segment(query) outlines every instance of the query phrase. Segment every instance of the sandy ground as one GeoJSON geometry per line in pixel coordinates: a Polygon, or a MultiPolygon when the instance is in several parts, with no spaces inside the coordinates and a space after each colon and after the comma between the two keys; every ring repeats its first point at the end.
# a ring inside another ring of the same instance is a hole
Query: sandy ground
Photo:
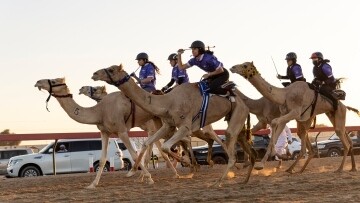
{"type": "MultiPolygon", "coordinates": [[[[103,175],[98,187],[93,190],[84,189],[94,178],[96,174],[76,174],[27,178],[0,179],[0,202],[128,202],[199,202],[203,201],[210,202],[360,202],[360,172],[347,172],[350,168],[350,156],[345,166],[346,171],[340,174],[334,173],[340,163],[341,158],[328,158],[314,159],[303,174],[289,174],[284,171],[292,161],[285,162],[282,169],[275,170],[276,162],[269,162],[266,168],[261,171],[254,171],[248,184],[241,184],[245,173],[244,169],[239,170],[234,168],[235,177],[226,179],[222,187],[208,187],[219,178],[225,166],[217,165],[212,168],[204,166],[192,178],[184,179],[173,179],[170,170],[164,168],[151,171],[155,184],[149,185],[135,181],[138,177],[126,178],[124,171],[107,173],[103,175]]],[[[179,168],[179,174],[185,175],[190,171],[186,168],[179,168]]]]}

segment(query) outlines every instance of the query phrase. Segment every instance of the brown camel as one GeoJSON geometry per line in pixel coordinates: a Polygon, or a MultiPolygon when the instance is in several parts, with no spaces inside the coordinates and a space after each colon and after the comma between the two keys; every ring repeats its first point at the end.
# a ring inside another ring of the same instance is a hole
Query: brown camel
{"type": "MultiPolygon", "coordinates": [[[[94,73],[92,79],[97,80],[102,80],[108,83],[116,86],[139,106],[156,116],[161,118],[163,122],[163,126],[151,137],[145,142],[137,160],[131,171],[135,174],[139,162],[144,153],[147,146],[157,140],[158,140],[178,128],[177,132],[168,140],[163,144],[163,148],[167,153],[177,155],[171,152],[170,147],[184,137],[187,137],[200,128],[200,120],[196,119],[193,123],[192,119],[199,112],[202,101],[202,97],[196,83],[183,84],[173,89],[170,93],[163,95],[152,95],[138,87],[134,81],[130,80],[130,76],[124,71],[122,65],[113,65],[111,67],[99,70],[94,73]]],[[[227,148],[229,159],[228,164],[222,176],[217,183],[220,185],[230,169],[234,165],[236,160],[235,155],[235,143],[248,115],[248,109],[239,97],[235,97],[235,102],[231,102],[226,98],[214,96],[210,98],[206,121],[206,125],[217,121],[230,113],[231,115],[226,132],[227,140],[227,148]]],[[[247,182],[250,176],[256,157],[254,151],[246,140],[245,136],[241,141],[243,149],[250,154],[252,164],[244,181],[247,182]]]]}
{"type": "MultiPolygon", "coordinates": [[[[201,130],[197,131],[192,134],[192,137],[196,137],[205,141],[208,145],[209,146],[208,151],[207,162],[211,168],[215,164],[212,160],[212,151],[214,140],[222,145],[222,147],[226,147],[219,138],[218,136],[213,129],[211,125],[208,125],[201,129],[201,130]]],[[[79,89],[79,94],[83,94],[94,100],[98,102],[102,100],[101,99],[107,95],[106,89],[105,86],[98,86],[94,87],[90,86],[84,86],[79,89]]],[[[147,163],[148,163],[151,157],[152,145],[150,145],[146,154],[145,160],[147,160],[144,165],[147,167],[147,163]]],[[[184,147],[182,148],[187,148],[188,146],[184,147]]]]}
{"type": "MultiPolygon", "coordinates": [[[[350,150],[351,153],[352,167],[351,171],[356,171],[355,159],[352,150],[352,141],[345,131],[346,110],[346,106],[339,102],[339,106],[338,110],[334,112],[332,105],[325,96],[319,95],[319,99],[315,99],[316,95],[314,90],[310,89],[306,82],[296,82],[285,88],[278,88],[271,85],[262,78],[252,62],[245,62],[245,63],[233,66],[230,70],[234,73],[238,73],[249,81],[264,97],[277,104],[280,105],[280,111],[282,115],[278,118],[273,119],[271,123],[272,129],[272,137],[274,137],[269,145],[271,154],[274,155],[273,147],[275,143],[274,142],[289,121],[295,119],[297,122],[298,134],[301,139],[302,149],[297,159],[287,171],[292,172],[296,164],[302,157],[306,150],[305,147],[310,148],[312,146],[307,146],[310,142],[308,135],[308,131],[314,117],[319,114],[326,113],[333,125],[336,133],[340,139],[344,147],[344,154],[342,162],[337,172],[342,172],[346,157],[350,150]],[[313,102],[315,105],[313,110],[310,110],[313,102]]],[[[305,163],[300,172],[303,172],[315,153],[311,150],[305,163]]],[[[268,150],[265,156],[269,156],[268,150]]]]}
{"type": "MultiPolygon", "coordinates": [[[[129,141],[128,132],[132,127],[140,127],[146,131],[151,135],[159,129],[161,125],[161,120],[146,112],[134,104],[132,109],[130,99],[120,92],[111,93],[106,96],[98,103],[95,106],[87,108],[82,107],[74,101],[70,92],[65,83],[65,78],[59,78],[51,80],[46,79],[37,81],[35,85],[39,90],[43,89],[47,91],[58,100],[58,101],[67,114],[74,120],[80,123],[88,124],[97,126],[101,133],[102,143],[102,152],[99,171],[97,172],[95,180],[87,188],[95,188],[98,184],[104,167],[106,163],[106,158],[109,138],[112,134],[117,135],[123,142],[129,151],[134,161],[137,160],[137,155],[129,141]]],[[[160,152],[167,162],[171,163],[167,155],[160,150],[160,152]]],[[[154,183],[151,176],[145,176],[146,180],[150,184],[154,183]]],[[[176,169],[172,167],[175,177],[178,177],[176,169]]],[[[160,149],[161,145],[160,142],[154,142],[160,149]]],[[[145,170],[144,166],[140,164],[141,169],[145,170]]]]}
{"type": "Polygon", "coordinates": [[[96,102],[100,102],[102,98],[106,96],[107,95],[106,88],[105,86],[98,86],[94,87],[90,86],[82,86],[79,91],[79,95],[83,94],[96,101],[96,102]]]}

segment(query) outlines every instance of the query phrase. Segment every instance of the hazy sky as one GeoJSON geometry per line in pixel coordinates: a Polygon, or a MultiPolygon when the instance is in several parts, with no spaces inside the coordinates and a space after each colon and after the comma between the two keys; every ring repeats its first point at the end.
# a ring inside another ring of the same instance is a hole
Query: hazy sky
{"type": "MultiPolygon", "coordinates": [[[[128,73],[139,67],[134,59],[139,52],[147,52],[151,58],[161,69],[161,75],[157,77],[157,89],[161,88],[170,80],[171,68],[167,60],[168,55],[181,48],[186,48],[195,40],[201,40],[211,46],[215,45],[215,54],[228,70],[233,65],[247,61],[253,61],[266,80],[276,86],[281,86],[271,60],[272,55],[280,73],[284,75],[286,70],[285,55],[292,50],[298,54],[298,61],[302,67],[307,80],[312,80],[312,62],[308,59],[313,51],[321,51],[331,62],[335,76],[348,78],[342,86],[347,93],[346,104],[360,109],[359,84],[360,52],[359,1],[327,1],[323,0],[313,1],[309,0],[295,1],[276,0],[272,1],[263,0],[245,1],[237,0],[175,1],[171,0],[133,1],[115,1],[63,0],[59,1],[43,0],[0,0],[0,68],[1,72],[0,89],[1,94],[0,105],[0,130],[8,128],[17,133],[97,131],[97,127],[77,123],[69,118],[54,98],[49,101],[50,113],[45,110],[45,100],[48,94],[37,90],[34,85],[37,80],[60,77],[65,77],[76,101],[83,106],[93,106],[95,102],[77,92],[82,85],[104,85],[104,82],[95,82],[91,80],[92,73],[97,70],[115,64],[123,63],[128,73]]],[[[236,82],[239,89],[252,98],[262,97],[248,81],[237,75],[231,74],[230,78],[236,82]]],[[[198,68],[194,67],[188,70],[192,82],[198,81],[204,72],[198,68]]],[[[354,114],[348,112],[347,125],[360,125],[360,119],[354,114]]],[[[226,128],[225,122],[217,122],[214,128],[221,129],[226,128]]],[[[330,124],[325,117],[320,116],[317,123],[330,124]]],[[[107,86],[108,92],[118,91],[116,87],[107,86]]],[[[185,52],[185,60],[190,59],[191,52],[185,52]]],[[[255,124],[255,117],[251,123],[255,124]]]]}

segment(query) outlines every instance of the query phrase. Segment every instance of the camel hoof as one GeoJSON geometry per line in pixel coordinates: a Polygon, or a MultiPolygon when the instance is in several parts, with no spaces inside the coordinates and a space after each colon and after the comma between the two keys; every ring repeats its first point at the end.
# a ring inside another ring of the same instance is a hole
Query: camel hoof
{"type": "Polygon", "coordinates": [[[296,171],[292,169],[288,169],[284,172],[286,172],[290,174],[294,174],[295,172],[296,171]]]}
{"type": "Polygon", "coordinates": [[[131,177],[135,175],[136,171],[135,172],[132,168],[126,175],[126,177],[131,177]]]}
{"type": "Polygon", "coordinates": [[[255,164],[254,168],[257,170],[261,170],[264,169],[264,165],[261,163],[259,164],[255,164]]]}
{"type": "Polygon", "coordinates": [[[150,185],[154,184],[154,182],[152,178],[150,177],[148,178],[147,179],[146,183],[150,185]]]}
{"type": "Polygon", "coordinates": [[[337,173],[340,174],[344,171],[340,169],[337,170],[333,173],[337,173]]]}
{"type": "MultiPolygon", "coordinates": [[[[243,168],[245,168],[251,165],[251,162],[250,161],[246,161],[243,166],[243,168]]],[[[261,169],[260,168],[260,170],[261,170],[261,169]]]]}
{"type": "Polygon", "coordinates": [[[84,189],[95,189],[96,188],[94,184],[91,184],[84,189]]]}
{"type": "Polygon", "coordinates": [[[353,168],[349,171],[352,172],[357,172],[357,169],[355,168],[353,168]]]}
{"type": "Polygon", "coordinates": [[[180,175],[176,174],[173,176],[173,178],[178,179],[180,178],[180,175]]]}

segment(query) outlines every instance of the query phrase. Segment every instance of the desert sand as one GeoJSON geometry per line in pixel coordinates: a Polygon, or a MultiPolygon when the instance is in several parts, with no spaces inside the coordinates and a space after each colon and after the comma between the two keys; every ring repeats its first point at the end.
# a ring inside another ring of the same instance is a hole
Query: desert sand
{"type": "MultiPolygon", "coordinates": [[[[285,161],[282,169],[274,169],[278,162],[269,162],[265,169],[260,171],[254,171],[248,184],[241,184],[246,170],[233,168],[234,177],[226,179],[222,187],[208,187],[220,177],[225,166],[216,164],[212,169],[202,165],[200,171],[196,172],[192,178],[174,179],[170,170],[165,168],[149,170],[152,174],[155,184],[149,185],[137,181],[137,177],[126,178],[124,171],[104,173],[98,187],[94,190],[84,189],[95,177],[95,173],[74,174],[28,178],[14,178],[8,179],[4,178],[0,180],[0,202],[360,202],[360,172],[348,172],[350,168],[350,157],[348,157],[344,173],[339,174],[334,172],[341,162],[341,158],[329,158],[313,159],[304,173],[300,174],[289,174],[284,171],[293,161],[285,161]]],[[[179,168],[179,173],[186,176],[189,172],[189,168],[179,168]]],[[[360,157],[356,156],[357,162],[360,157]]]]}

